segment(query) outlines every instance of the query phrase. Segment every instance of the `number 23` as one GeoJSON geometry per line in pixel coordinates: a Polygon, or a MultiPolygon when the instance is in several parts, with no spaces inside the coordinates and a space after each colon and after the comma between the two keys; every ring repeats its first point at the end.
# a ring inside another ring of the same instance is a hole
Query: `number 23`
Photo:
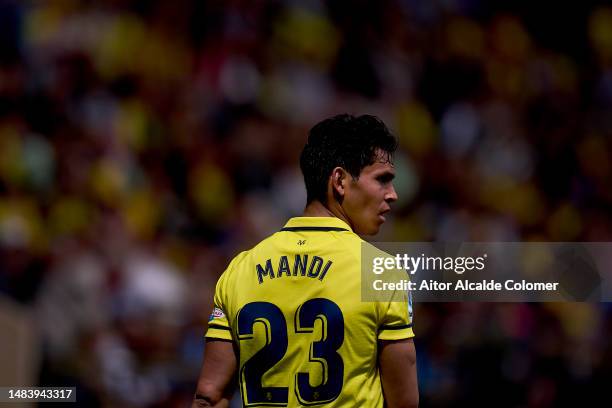
{"type": "MultiPolygon", "coordinates": [[[[295,333],[313,333],[315,320],[320,319],[323,327],[321,340],[311,343],[308,361],[320,363],[323,367],[323,379],[321,384],[315,387],[309,386],[309,372],[299,372],[295,374],[295,389],[298,400],[304,405],[320,404],[333,401],[340,393],[343,385],[344,363],[337,351],[344,342],[344,322],[343,315],[338,305],[328,299],[316,298],[307,301],[298,308],[295,314],[295,333]]],[[[262,387],[262,376],[282,359],[286,352],[288,343],[287,326],[283,313],[276,305],[268,302],[252,302],[244,306],[237,314],[238,337],[240,341],[252,339],[254,323],[259,322],[266,326],[266,345],[254,355],[242,366],[240,373],[244,403],[248,406],[264,404],[282,406],[288,404],[288,387],[262,387]]]]}

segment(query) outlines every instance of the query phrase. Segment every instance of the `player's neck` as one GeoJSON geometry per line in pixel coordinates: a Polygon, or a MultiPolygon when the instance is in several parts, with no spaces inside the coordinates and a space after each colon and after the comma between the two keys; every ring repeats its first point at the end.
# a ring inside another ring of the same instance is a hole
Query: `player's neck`
{"type": "Polygon", "coordinates": [[[303,216],[308,217],[335,217],[340,219],[350,225],[349,222],[341,211],[334,211],[323,204],[319,201],[315,200],[307,205],[304,211],[303,216]]]}
{"type": "Polygon", "coordinates": [[[304,217],[335,217],[336,215],[326,207],[319,201],[315,200],[308,204],[304,210],[304,217]]]}

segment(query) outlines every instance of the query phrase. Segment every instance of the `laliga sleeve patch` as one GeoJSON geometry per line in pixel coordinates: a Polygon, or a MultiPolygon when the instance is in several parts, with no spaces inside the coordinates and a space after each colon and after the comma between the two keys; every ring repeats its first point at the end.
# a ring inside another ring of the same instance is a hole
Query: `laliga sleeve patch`
{"type": "Polygon", "coordinates": [[[225,315],[221,308],[214,306],[213,310],[209,318],[209,322],[215,319],[221,318],[225,317],[225,315]]]}

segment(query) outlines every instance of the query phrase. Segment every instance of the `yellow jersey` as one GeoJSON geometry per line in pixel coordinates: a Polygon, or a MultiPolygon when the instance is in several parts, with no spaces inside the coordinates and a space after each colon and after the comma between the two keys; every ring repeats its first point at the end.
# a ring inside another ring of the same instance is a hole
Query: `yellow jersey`
{"type": "Polygon", "coordinates": [[[289,220],[284,228],[233,259],[217,283],[214,300],[215,306],[210,318],[206,337],[233,341],[239,352],[239,381],[244,406],[264,406],[383,407],[384,401],[377,360],[378,340],[397,340],[414,337],[406,292],[397,292],[396,297],[385,302],[362,302],[361,297],[361,240],[346,223],[336,217],[297,217],[289,220]]]}

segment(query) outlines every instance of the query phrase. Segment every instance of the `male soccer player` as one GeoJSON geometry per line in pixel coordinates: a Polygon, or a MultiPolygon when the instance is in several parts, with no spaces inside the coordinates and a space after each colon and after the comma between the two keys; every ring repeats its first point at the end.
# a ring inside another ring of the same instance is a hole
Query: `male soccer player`
{"type": "Polygon", "coordinates": [[[357,234],[368,235],[377,233],[397,195],[392,182],[394,175],[392,156],[397,147],[397,141],[380,120],[373,116],[339,115],[323,121],[312,128],[300,159],[307,192],[307,203],[303,216],[290,219],[283,229],[233,259],[217,283],[213,311],[208,325],[206,349],[193,407],[228,406],[233,380],[237,375],[244,405],[263,407],[284,406],[359,407],[410,407],[418,405],[415,353],[412,325],[404,292],[384,302],[361,302],[361,240],[357,234]]]}

